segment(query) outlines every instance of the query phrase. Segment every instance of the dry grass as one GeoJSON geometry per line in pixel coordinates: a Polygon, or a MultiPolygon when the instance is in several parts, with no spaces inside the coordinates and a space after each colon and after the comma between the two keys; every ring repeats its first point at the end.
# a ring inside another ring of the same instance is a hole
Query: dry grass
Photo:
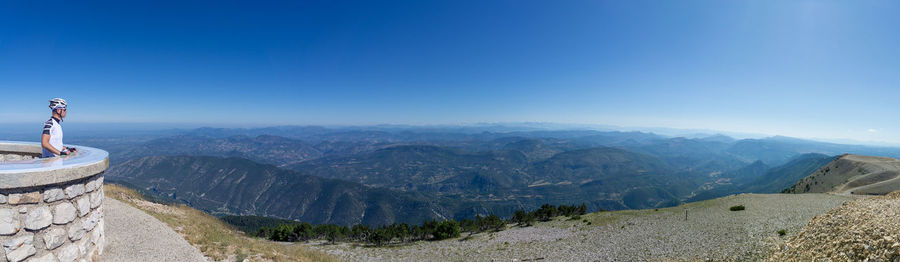
{"type": "Polygon", "coordinates": [[[142,210],[168,225],[181,235],[191,244],[199,249],[204,255],[217,261],[241,261],[246,258],[252,261],[339,261],[323,253],[308,249],[300,245],[285,245],[270,241],[249,237],[227,224],[201,211],[182,205],[164,205],[147,201],[140,193],[122,186],[108,184],[104,186],[105,195],[142,210]]]}

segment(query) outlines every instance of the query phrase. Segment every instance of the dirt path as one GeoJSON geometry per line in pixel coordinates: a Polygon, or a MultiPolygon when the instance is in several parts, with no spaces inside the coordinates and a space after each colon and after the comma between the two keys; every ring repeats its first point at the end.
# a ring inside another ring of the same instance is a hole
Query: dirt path
{"type": "Polygon", "coordinates": [[[106,243],[103,254],[100,258],[101,261],[202,261],[206,261],[201,252],[192,246],[173,230],[163,223],[142,211],[111,198],[105,198],[103,203],[106,243]]]}

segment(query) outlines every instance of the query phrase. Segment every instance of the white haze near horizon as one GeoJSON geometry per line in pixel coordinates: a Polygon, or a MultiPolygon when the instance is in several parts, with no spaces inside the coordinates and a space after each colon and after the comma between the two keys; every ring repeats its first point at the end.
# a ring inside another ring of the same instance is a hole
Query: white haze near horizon
{"type": "MultiPolygon", "coordinates": [[[[70,121],[64,123],[65,130],[69,131],[70,137],[106,135],[113,136],[126,136],[132,134],[144,135],[183,131],[206,127],[217,128],[243,128],[247,129],[283,126],[320,126],[328,128],[383,128],[387,127],[415,129],[440,128],[477,128],[502,127],[520,131],[543,130],[592,130],[599,131],[642,132],[671,137],[702,138],[717,135],[724,135],[738,140],[743,139],[757,139],[780,136],[810,140],[829,143],[886,147],[900,147],[900,142],[881,140],[864,140],[842,137],[822,137],[734,130],[719,130],[703,128],[654,127],[638,126],[626,126],[595,124],[553,123],[541,122],[522,122],[447,124],[387,124],[379,123],[355,125],[316,124],[304,125],[291,124],[279,125],[233,124],[195,123],[79,123],[70,121]]],[[[42,127],[43,121],[37,124],[31,123],[6,123],[0,122],[0,140],[19,139],[27,138],[42,127]]],[[[882,132],[882,130],[868,130],[867,132],[875,133],[882,132]]]]}

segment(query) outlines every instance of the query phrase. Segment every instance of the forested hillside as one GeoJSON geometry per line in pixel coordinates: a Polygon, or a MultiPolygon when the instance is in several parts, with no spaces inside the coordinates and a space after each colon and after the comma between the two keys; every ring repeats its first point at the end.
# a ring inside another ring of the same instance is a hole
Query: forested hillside
{"type": "Polygon", "coordinates": [[[382,127],[330,128],[316,127],[278,127],[254,129],[223,129],[201,128],[125,146],[113,146],[111,174],[122,182],[153,190],[159,195],[218,213],[258,215],[342,224],[363,221],[379,224],[444,217],[466,218],[491,213],[508,216],[516,209],[533,209],[545,204],[559,205],[585,203],[590,211],[664,207],[743,192],[779,192],[828,162],[832,155],[854,152],[882,155],[900,155],[900,149],[842,145],[781,137],[736,140],[722,135],[700,135],[692,137],[668,137],[650,133],[580,130],[545,130],[496,126],[448,128],[402,127],[382,127]],[[167,166],[158,156],[171,156],[177,164],[167,166]],[[186,156],[214,156],[231,158],[191,158],[186,156]],[[206,186],[203,181],[221,181],[206,186]],[[307,187],[314,190],[287,190],[307,187]],[[276,192],[287,197],[275,198],[276,192]]]}
{"type": "Polygon", "coordinates": [[[387,189],[366,187],[352,182],[310,176],[239,158],[228,158],[188,156],[176,157],[158,156],[131,160],[110,168],[106,174],[107,180],[137,187],[153,194],[175,200],[214,214],[256,215],[299,220],[315,223],[329,223],[346,225],[359,224],[385,224],[400,220],[414,222],[419,222],[429,219],[440,219],[452,215],[454,209],[464,206],[466,202],[450,201],[417,193],[392,191],[387,189]]]}

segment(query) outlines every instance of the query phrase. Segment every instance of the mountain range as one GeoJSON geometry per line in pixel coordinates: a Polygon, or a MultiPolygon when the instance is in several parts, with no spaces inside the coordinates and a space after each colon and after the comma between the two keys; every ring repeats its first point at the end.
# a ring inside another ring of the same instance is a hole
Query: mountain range
{"type": "Polygon", "coordinates": [[[780,192],[834,159],[833,155],[852,153],[891,156],[900,155],[900,149],[833,144],[782,137],[737,140],[720,135],[691,138],[662,136],[650,133],[579,130],[533,130],[501,132],[482,130],[428,128],[358,128],[336,129],[313,127],[277,127],[258,129],[199,129],[114,148],[110,177],[152,193],[196,206],[213,213],[259,215],[316,222],[377,224],[445,217],[462,218],[493,213],[508,215],[518,208],[533,209],[543,204],[586,204],[590,210],[607,210],[653,208],[745,192],[767,193],[780,192]],[[216,186],[195,185],[203,181],[224,181],[216,186]],[[277,198],[269,195],[276,192],[285,196],[277,198]],[[297,190],[311,187],[321,190],[297,190]]]}

